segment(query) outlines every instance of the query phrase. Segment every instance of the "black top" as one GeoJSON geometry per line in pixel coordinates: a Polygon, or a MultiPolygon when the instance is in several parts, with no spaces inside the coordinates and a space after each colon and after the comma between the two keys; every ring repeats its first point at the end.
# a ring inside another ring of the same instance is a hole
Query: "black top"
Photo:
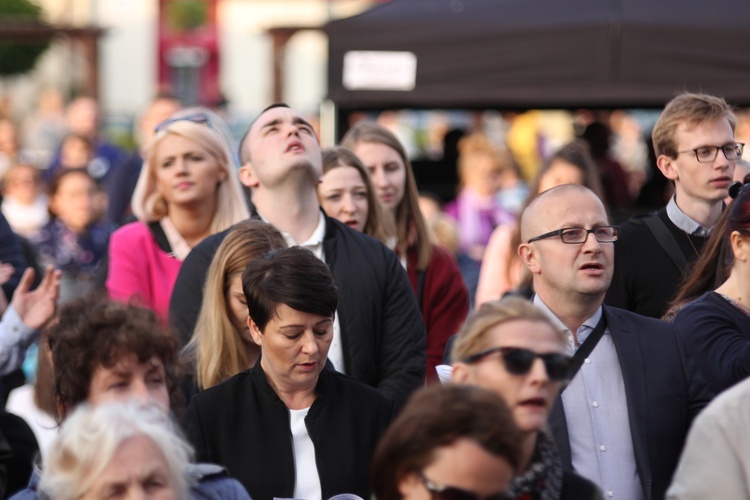
{"type": "MultiPolygon", "coordinates": [[[[263,371],[258,365],[196,395],[185,413],[184,423],[190,443],[195,447],[197,460],[225,465],[231,476],[239,480],[255,500],[294,497],[295,470],[289,410],[270,386],[263,371]]],[[[363,498],[370,498],[368,477],[370,462],[378,441],[393,417],[394,405],[379,392],[344,375],[331,370],[322,370],[316,388],[317,396],[304,420],[315,449],[316,465],[322,489],[322,499],[343,493],[353,493],[363,498]]]]}
{"type": "MultiPolygon", "coordinates": [[[[661,246],[651,231],[642,220],[644,216],[638,216],[620,226],[619,238],[615,243],[615,264],[613,278],[605,299],[607,305],[624,309],[646,316],[657,318],[662,317],[680,285],[684,274],[661,246]]],[[[689,266],[694,262],[706,241],[707,237],[692,236],[679,229],[667,216],[665,207],[656,212],[674,238],[689,266]]]]}
{"type": "MultiPolygon", "coordinates": [[[[323,244],[325,260],[332,272],[339,294],[337,313],[342,336],[342,347],[346,374],[379,390],[400,406],[424,382],[426,361],[426,337],[424,325],[418,305],[405,271],[395,254],[377,240],[352,229],[336,220],[326,216],[326,228],[323,244]]],[[[203,287],[211,260],[230,228],[226,231],[210,236],[193,249],[181,266],[170,302],[169,321],[181,333],[183,342],[187,342],[193,332],[203,297],[203,287]]]]}

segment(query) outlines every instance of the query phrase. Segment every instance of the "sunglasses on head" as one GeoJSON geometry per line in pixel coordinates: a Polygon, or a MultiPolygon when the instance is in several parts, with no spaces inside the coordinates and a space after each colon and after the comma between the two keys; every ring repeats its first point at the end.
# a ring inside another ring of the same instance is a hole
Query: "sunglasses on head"
{"type": "Polygon", "coordinates": [[[534,361],[537,358],[541,358],[544,364],[549,379],[555,381],[563,381],[568,379],[571,362],[571,357],[567,355],[559,353],[554,353],[540,354],[530,350],[522,348],[510,347],[494,347],[466,357],[462,361],[466,363],[475,363],[494,353],[500,353],[506,370],[510,373],[516,375],[525,375],[530,371],[534,361]]]}
{"type": "Polygon", "coordinates": [[[432,500],[503,500],[507,499],[505,492],[499,492],[484,496],[481,496],[475,492],[452,486],[439,485],[426,478],[422,472],[419,476],[425,487],[429,492],[432,500]]]}
{"type": "Polygon", "coordinates": [[[169,125],[173,123],[184,121],[189,121],[198,124],[203,124],[207,125],[211,128],[214,128],[210,118],[206,113],[196,113],[183,116],[168,119],[158,124],[154,129],[154,133],[157,133],[162,130],[169,125]]]}

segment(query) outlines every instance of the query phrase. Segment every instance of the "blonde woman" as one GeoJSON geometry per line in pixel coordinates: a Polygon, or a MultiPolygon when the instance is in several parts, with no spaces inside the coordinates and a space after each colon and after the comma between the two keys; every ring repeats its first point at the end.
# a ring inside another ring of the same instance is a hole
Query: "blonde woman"
{"type": "Polygon", "coordinates": [[[128,301],[134,298],[141,304],[154,310],[162,319],[166,320],[171,293],[182,262],[192,248],[209,235],[219,232],[248,217],[248,209],[235,170],[227,143],[211,117],[205,113],[194,113],[167,120],[156,127],[131,203],[133,212],[138,221],[124,226],[112,235],[109,251],[109,271],[106,285],[110,296],[117,300],[128,301]]]}
{"type": "Polygon", "coordinates": [[[453,368],[452,382],[463,385],[474,385],[493,391],[504,399],[522,436],[520,465],[511,486],[507,499],[593,500],[602,499],[601,492],[592,482],[564,469],[553,440],[547,429],[548,417],[558,394],[571,373],[571,357],[566,354],[563,335],[545,313],[529,302],[517,297],[510,297],[499,301],[487,302],[469,316],[452,349],[453,368]]]}
{"type": "Polygon", "coordinates": [[[184,356],[194,367],[195,381],[199,389],[207,389],[254,365],[260,353],[260,347],[253,340],[247,324],[248,310],[242,287],[242,273],[250,261],[272,250],[288,247],[280,232],[271,225],[258,220],[248,220],[233,227],[220,245],[210,266],[206,281],[204,298],[193,337],[182,352],[184,356]]]}

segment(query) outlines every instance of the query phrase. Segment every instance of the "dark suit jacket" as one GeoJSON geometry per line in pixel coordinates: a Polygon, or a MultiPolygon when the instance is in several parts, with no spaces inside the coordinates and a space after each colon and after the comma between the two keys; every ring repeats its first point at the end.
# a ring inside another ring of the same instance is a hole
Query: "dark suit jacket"
{"type": "MultiPolygon", "coordinates": [[[[670,483],[678,462],[689,427],[693,419],[712,397],[705,380],[679,346],[671,324],[642,316],[621,309],[604,306],[604,313],[616,349],[622,372],[627,401],[630,427],[633,442],[636,465],[646,500],[654,500],[663,498],[670,483]]],[[[569,441],[563,405],[559,396],[549,418],[549,424],[565,467],[572,469],[569,441]]]]}

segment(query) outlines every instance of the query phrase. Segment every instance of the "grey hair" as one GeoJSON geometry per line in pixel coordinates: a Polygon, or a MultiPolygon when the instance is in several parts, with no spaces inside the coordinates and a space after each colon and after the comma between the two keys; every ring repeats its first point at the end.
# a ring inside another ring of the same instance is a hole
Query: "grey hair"
{"type": "Polygon", "coordinates": [[[86,493],[97,478],[112,461],[117,449],[128,439],[142,436],[152,441],[161,451],[166,459],[176,499],[187,498],[189,484],[184,472],[192,457],[194,451],[180,434],[175,424],[168,414],[153,405],[145,406],[131,402],[126,404],[104,404],[93,407],[83,403],[65,420],[58,434],[51,444],[47,454],[39,485],[39,491],[57,500],[74,500],[86,493]]]}

